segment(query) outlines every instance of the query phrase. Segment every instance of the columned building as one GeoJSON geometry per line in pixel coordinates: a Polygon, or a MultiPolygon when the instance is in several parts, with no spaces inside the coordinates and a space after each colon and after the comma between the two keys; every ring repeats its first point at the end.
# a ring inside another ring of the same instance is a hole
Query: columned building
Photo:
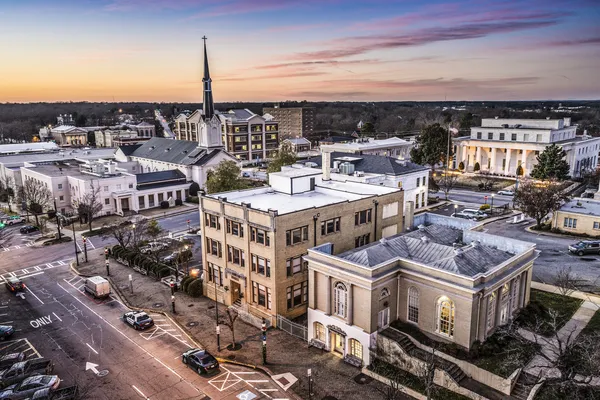
{"type": "Polygon", "coordinates": [[[509,176],[515,176],[519,165],[523,170],[524,176],[528,176],[533,168],[537,163],[537,157],[547,146],[555,144],[561,147],[566,153],[566,160],[570,167],[570,176],[577,177],[586,171],[596,169],[599,160],[600,144],[600,139],[586,135],[576,135],[577,126],[571,125],[570,118],[533,120],[527,119],[482,119],[482,127],[472,127],[470,136],[454,139],[455,169],[462,161],[466,171],[472,171],[478,162],[481,171],[488,171],[495,174],[509,176]]]}

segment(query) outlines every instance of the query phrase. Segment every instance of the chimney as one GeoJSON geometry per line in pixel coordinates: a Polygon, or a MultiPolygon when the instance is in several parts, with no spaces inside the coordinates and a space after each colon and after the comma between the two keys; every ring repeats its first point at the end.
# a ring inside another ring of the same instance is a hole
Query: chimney
{"type": "Polygon", "coordinates": [[[325,150],[322,150],[322,179],[323,181],[327,181],[331,179],[330,176],[331,164],[330,166],[331,158],[331,153],[325,150]]]}
{"type": "Polygon", "coordinates": [[[564,117],[564,126],[567,127],[571,126],[571,117],[564,117]]]}

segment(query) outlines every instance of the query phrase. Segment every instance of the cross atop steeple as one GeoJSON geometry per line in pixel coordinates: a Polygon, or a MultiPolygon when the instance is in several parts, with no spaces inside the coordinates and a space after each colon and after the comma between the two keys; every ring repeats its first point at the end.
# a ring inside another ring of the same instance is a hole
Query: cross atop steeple
{"type": "Polygon", "coordinates": [[[214,114],[214,107],[212,91],[211,83],[212,81],[210,77],[208,60],[206,43],[207,37],[203,35],[202,39],[204,42],[204,67],[203,88],[203,116],[206,121],[210,120],[214,114]]]}

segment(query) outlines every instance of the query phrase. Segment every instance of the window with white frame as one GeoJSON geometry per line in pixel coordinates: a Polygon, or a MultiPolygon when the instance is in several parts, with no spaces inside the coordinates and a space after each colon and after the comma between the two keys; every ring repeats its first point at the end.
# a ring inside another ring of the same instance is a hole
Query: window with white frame
{"type": "Polygon", "coordinates": [[[108,192],[109,188],[108,186],[104,186],[103,188],[104,192],[108,192]]]}
{"type": "Polygon", "coordinates": [[[372,221],[372,212],[371,208],[366,210],[360,211],[359,212],[355,212],[355,224],[356,226],[364,224],[369,223],[372,221]]]}
{"type": "Polygon", "coordinates": [[[205,220],[205,225],[208,227],[213,228],[219,230],[221,229],[220,222],[220,218],[217,216],[212,214],[206,213],[204,214],[205,220]]]}
{"type": "Polygon", "coordinates": [[[322,323],[318,322],[314,322],[315,334],[314,336],[315,338],[316,339],[324,343],[326,342],[326,331],[325,327],[322,323]]]}
{"type": "Polygon", "coordinates": [[[600,221],[594,221],[593,224],[593,229],[598,230],[600,230],[600,221]]]}
{"type": "Polygon", "coordinates": [[[343,283],[339,282],[335,284],[334,291],[334,314],[345,319],[347,310],[347,288],[343,283]]]}
{"type": "Polygon", "coordinates": [[[350,354],[355,357],[361,360],[362,360],[363,354],[363,347],[361,343],[357,340],[353,338],[349,340],[349,346],[350,354]]]}
{"type": "Polygon", "coordinates": [[[564,224],[563,226],[567,228],[576,228],[577,226],[577,219],[568,217],[565,217],[564,220],[564,224]]]}
{"type": "Polygon", "coordinates": [[[266,287],[263,285],[256,282],[252,282],[253,286],[253,302],[258,305],[266,308],[270,310],[272,308],[271,295],[271,288],[266,287]]]}
{"type": "Polygon", "coordinates": [[[411,285],[408,290],[408,313],[407,317],[408,321],[415,323],[419,323],[419,292],[417,288],[411,285]]]}
{"type": "Polygon", "coordinates": [[[207,265],[208,270],[207,273],[209,282],[211,282],[215,283],[219,286],[223,286],[223,275],[221,267],[218,266],[212,263],[208,262],[207,265]]]}
{"type": "Polygon", "coordinates": [[[519,301],[520,281],[520,277],[518,277],[513,280],[511,291],[511,309],[514,310],[519,307],[518,306],[519,301]]]}
{"type": "Polygon", "coordinates": [[[509,302],[511,297],[510,288],[510,283],[506,282],[502,288],[500,310],[500,324],[504,324],[508,321],[509,313],[509,302]]]}
{"type": "Polygon", "coordinates": [[[58,184],[58,190],[62,190],[63,188],[63,184],[58,184]]]}
{"type": "Polygon", "coordinates": [[[437,324],[437,332],[441,334],[446,336],[453,337],[454,332],[455,314],[455,307],[453,302],[449,298],[445,297],[441,297],[438,301],[437,306],[438,323],[437,324]]]}
{"type": "Polygon", "coordinates": [[[301,256],[294,257],[286,260],[286,274],[288,277],[292,276],[297,273],[302,273],[303,269],[307,269],[307,262],[304,261],[301,254],[301,256]]]}
{"type": "Polygon", "coordinates": [[[340,231],[341,220],[340,216],[335,218],[324,221],[321,222],[321,235],[326,235],[338,232],[340,231]]]}
{"type": "Polygon", "coordinates": [[[236,264],[242,267],[246,266],[245,265],[245,260],[244,251],[240,249],[230,245],[227,245],[228,255],[228,261],[234,264],[236,264]]]}
{"type": "Polygon", "coordinates": [[[107,198],[105,199],[104,200],[104,204],[106,205],[110,205],[110,200],[111,199],[107,198]]]}
{"type": "Polygon", "coordinates": [[[308,299],[308,280],[300,283],[293,286],[288,287],[286,291],[287,297],[287,308],[291,309],[300,305],[307,303],[308,299]]]}
{"type": "Polygon", "coordinates": [[[387,307],[386,308],[378,312],[378,329],[385,328],[389,325],[390,319],[390,309],[391,308],[387,307]]]}
{"type": "Polygon", "coordinates": [[[252,253],[251,260],[252,272],[255,272],[259,274],[264,275],[267,277],[271,277],[270,260],[264,258],[256,255],[252,253]]]}
{"type": "Polygon", "coordinates": [[[258,228],[252,227],[250,228],[251,236],[250,240],[253,242],[269,247],[270,245],[270,239],[267,231],[258,228]]]}
{"type": "Polygon", "coordinates": [[[289,245],[294,245],[308,240],[308,226],[301,227],[286,231],[286,245],[291,246],[289,245]]]}
{"type": "Polygon", "coordinates": [[[486,325],[488,330],[492,329],[495,325],[496,305],[496,294],[494,291],[488,298],[487,320],[487,321],[486,325]]]}

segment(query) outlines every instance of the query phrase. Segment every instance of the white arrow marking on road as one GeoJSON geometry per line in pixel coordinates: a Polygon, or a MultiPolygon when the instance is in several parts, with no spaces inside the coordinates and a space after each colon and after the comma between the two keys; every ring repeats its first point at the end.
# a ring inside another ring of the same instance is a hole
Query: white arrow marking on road
{"type": "Polygon", "coordinates": [[[19,297],[24,300],[25,298],[25,294],[21,292],[19,293],[17,293],[16,296],[19,297]]]}
{"type": "Polygon", "coordinates": [[[97,367],[99,366],[98,364],[90,363],[91,362],[86,362],[85,371],[90,370],[97,375],[98,373],[97,367]]]}

